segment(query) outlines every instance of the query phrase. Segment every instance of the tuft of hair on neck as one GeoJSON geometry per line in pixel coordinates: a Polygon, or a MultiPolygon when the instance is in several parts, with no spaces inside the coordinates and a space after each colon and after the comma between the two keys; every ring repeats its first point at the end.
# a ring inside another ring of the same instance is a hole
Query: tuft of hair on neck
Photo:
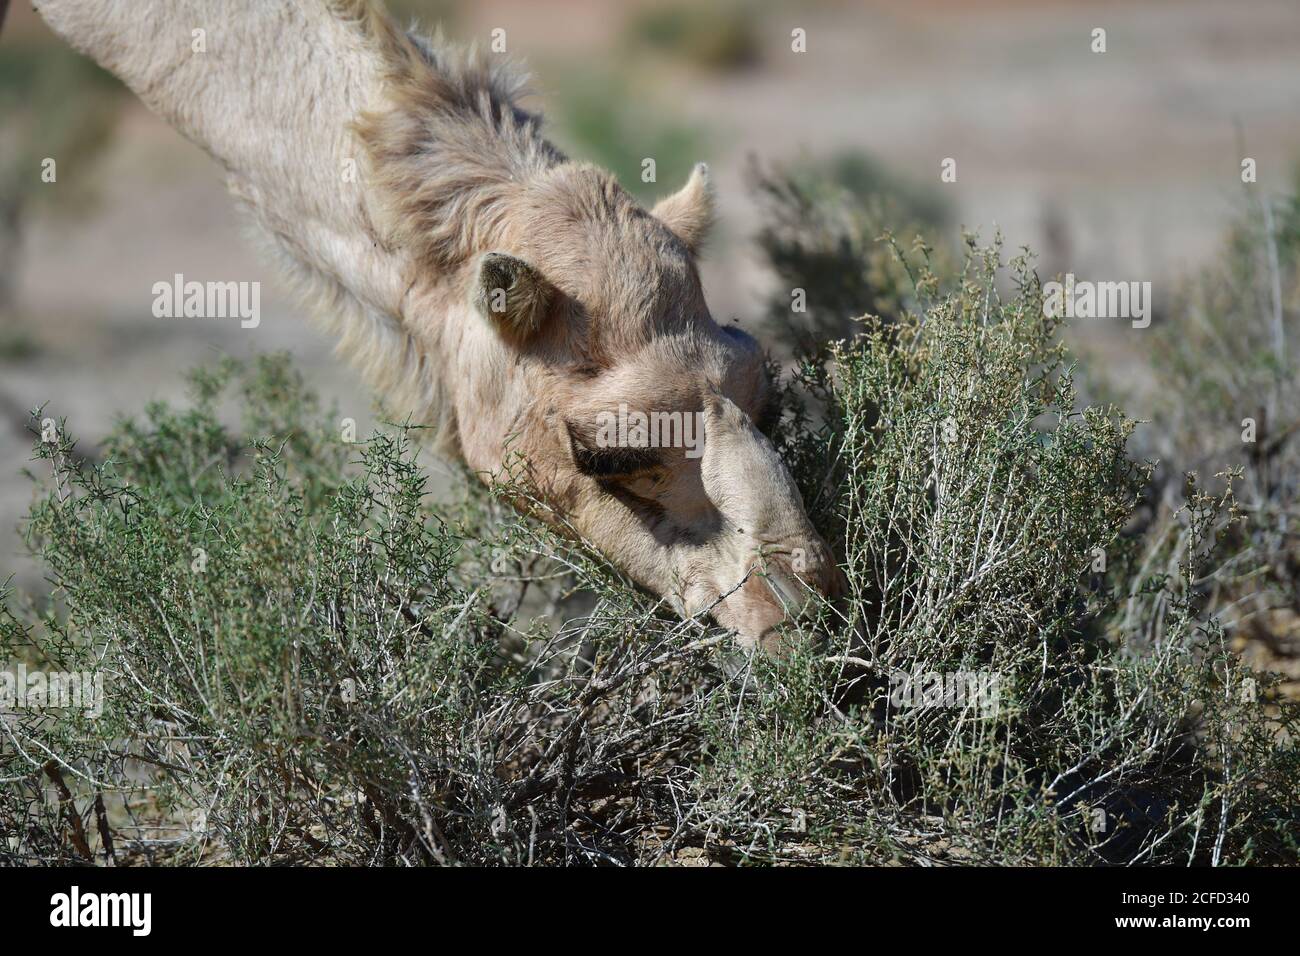
{"type": "Polygon", "coordinates": [[[401,32],[367,0],[336,0],[369,39],[381,49],[387,68],[384,108],[368,112],[358,119],[354,129],[367,150],[372,180],[383,197],[389,240],[411,250],[418,264],[436,273],[451,271],[498,240],[509,217],[509,199],[519,185],[567,159],[542,136],[540,118],[516,105],[526,90],[526,76],[506,60],[498,61],[475,46],[460,48],[448,43],[439,30],[431,39],[401,32]]]}

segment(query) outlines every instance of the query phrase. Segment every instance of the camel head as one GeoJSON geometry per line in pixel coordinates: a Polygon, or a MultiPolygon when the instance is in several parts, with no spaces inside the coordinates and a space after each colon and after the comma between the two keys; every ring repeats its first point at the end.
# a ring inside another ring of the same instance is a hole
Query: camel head
{"type": "Polygon", "coordinates": [[[519,227],[508,244],[481,254],[471,269],[466,298],[509,355],[504,364],[522,369],[522,398],[503,445],[514,450],[537,494],[615,564],[686,616],[705,612],[738,634],[741,644],[775,649],[777,625],[800,612],[816,595],[833,593],[837,572],[827,546],[810,524],[795,482],[763,430],[778,411],[764,351],[747,332],[715,322],[705,301],[696,259],[712,219],[713,200],[706,167],[699,165],[684,188],[647,211],[635,203],[608,175],[590,166],[562,164],[537,179],[516,211],[519,227]]]}
{"type": "Polygon", "coordinates": [[[338,351],[356,366],[395,416],[433,427],[471,468],[491,479],[516,461],[555,522],[581,536],[637,581],[688,615],[707,612],[751,646],[773,644],[775,627],[838,578],[828,550],[809,523],[795,484],[761,428],[771,394],[762,351],[745,332],[716,325],[704,300],[695,260],[713,214],[707,171],[699,167],[683,189],[647,212],[598,168],[570,162],[541,135],[539,118],[519,106],[520,81],[498,50],[470,51],[405,31],[373,0],[206,0],[151,4],[143,17],[138,0],[33,0],[51,27],[123,80],[149,107],[221,162],[231,190],[339,342],[338,351]]]}

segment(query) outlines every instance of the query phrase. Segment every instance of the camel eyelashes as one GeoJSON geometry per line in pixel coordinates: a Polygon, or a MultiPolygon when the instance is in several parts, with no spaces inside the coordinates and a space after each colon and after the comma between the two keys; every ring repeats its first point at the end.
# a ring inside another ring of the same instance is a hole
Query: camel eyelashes
{"type": "Polygon", "coordinates": [[[601,479],[633,476],[653,469],[663,464],[656,449],[631,447],[599,447],[582,437],[572,423],[566,423],[575,464],[580,472],[590,477],[601,479]]]}
{"type": "Polygon", "coordinates": [[[650,451],[641,449],[608,449],[595,451],[575,446],[575,460],[580,471],[590,477],[599,478],[631,477],[659,467],[660,462],[657,455],[650,451]]]}

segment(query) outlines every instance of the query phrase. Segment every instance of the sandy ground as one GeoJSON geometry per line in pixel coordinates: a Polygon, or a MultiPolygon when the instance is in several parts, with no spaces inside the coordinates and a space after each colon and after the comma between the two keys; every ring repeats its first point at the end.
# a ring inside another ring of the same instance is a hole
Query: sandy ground
{"type": "MultiPolygon", "coordinates": [[[[748,242],[758,215],[742,181],[747,154],[776,159],[859,149],[947,192],[963,222],[988,234],[1000,226],[1011,248],[1024,244],[1052,250],[1043,265],[1101,279],[1153,280],[1157,299],[1170,281],[1209,257],[1241,191],[1239,139],[1258,164],[1261,189],[1280,190],[1300,152],[1300,9],[1293,0],[1160,0],[1146,3],[776,3],[764,17],[762,66],[735,74],[707,73],[667,60],[632,86],[657,108],[709,131],[708,156],[719,187],[723,225],[704,275],[717,318],[754,313],[768,283],[748,242]],[[788,36],[795,26],[807,30],[808,52],[791,53],[788,36]],[[957,159],[958,181],[938,186],[943,158],[957,159]],[[1043,242],[1048,209],[1066,225],[1051,243],[1043,242]],[[1092,28],[1106,28],[1108,53],[1090,52],[1092,28]]],[[[34,356],[0,361],[0,402],[67,415],[72,432],[96,442],[120,413],[139,410],[147,399],[180,397],[184,370],[217,354],[289,349],[321,392],[366,426],[372,403],[326,340],[302,315],[242,231],[213,162],[136,105],[94,173],[101,185],[99,203],[74,215],[42,215],[31,223],[19,270],[19,309],[0,321],[22,327],[38,346],[34,356]],[[262,282],[262,323],[255,331],[232,320],[160,320],[151,316],[152,284],[179,272],[190,278],[262,282]]],[[[626,10],[613,4],[484,0],[461,11],[453,36],[483,39],[494,26],[507,26],[511,50],[535,65],[536,104],[544,107],[567,62],[577,57],[617,62],[626,10]]],[[[0,580],[14,572],[24,588],[39,588],[38,572],[22,558],[14,529],[31,495],[18,471],[27,464],[31,439],[0,423],[0,580]]],[[[1141,378],[1145,342],[1139,330],[1093,326],[1075,335],[1123,379],[1141,378]]],[[[32,42],[40,28],[28,7],[17,5],[4,44],[32,42]]]]}

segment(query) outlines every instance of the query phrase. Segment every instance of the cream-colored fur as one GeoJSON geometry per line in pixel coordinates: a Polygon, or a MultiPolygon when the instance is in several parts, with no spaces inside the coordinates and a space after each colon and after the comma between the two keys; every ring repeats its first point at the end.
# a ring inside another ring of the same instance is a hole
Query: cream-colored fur
{"type": "Polygon", "coordinates": [[[694,262],[712,219],[712,191],[702,165],[682,190],[647,213],[605,171],[569,160],[543,138],[539,119],[517,107],[518,76],[495,58],[402,32],[371,0],[35,0],[35,6],[54,29],[127,83],[152,109],[224,165],[233,192],[339,341],[338,351],[358,368],[391,412],[436,427],[440,445],[489,478],[517,456],[531,489],[633,578],[687,614],[708,610],[750,644],[766,639],[806,589],[830,590],[837,576],[828,551],[811,527],[784,465],[754,424],[769,391],[761,352],[747,335],[718,327],[709,315],[694,262]],[[704,414],[703,458],[670,448],[618,461],[588,448],[598,415],[618,407],[704,414]]]}

